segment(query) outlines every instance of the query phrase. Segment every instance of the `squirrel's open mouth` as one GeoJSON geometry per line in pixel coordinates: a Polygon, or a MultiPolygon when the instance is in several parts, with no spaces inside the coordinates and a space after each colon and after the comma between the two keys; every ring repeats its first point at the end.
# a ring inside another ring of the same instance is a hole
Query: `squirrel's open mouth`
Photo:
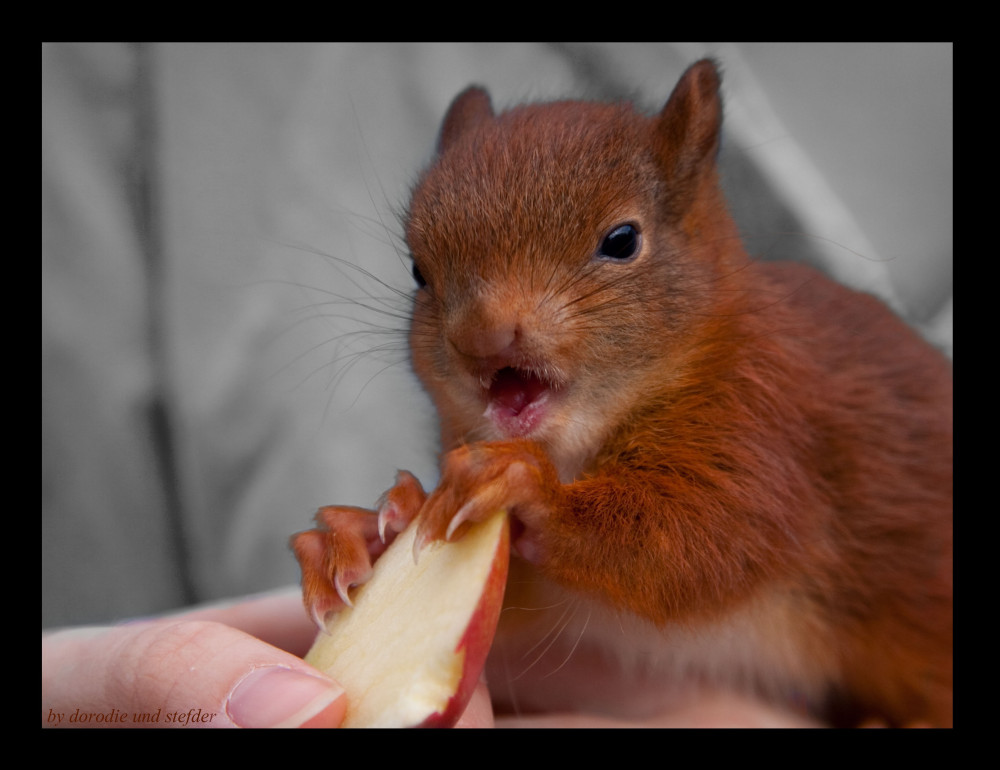
{"type": "Polygon", "coordinates": [[[544,406],[548,399],[549,394],[558,389],[557,385],[533,371],[509,366],[500,369],[495,373],[487,390],[488,403],[485,414],[507,437],[525,437],[538,426],[545,414],[544,406]]]}
{"type": "Polygon", "coordinates": [[[521,370],[511,367],[505,367],[496,373],[488,390],[490,405],[505,410],[514,416],[520,414],[524,408],[535,401],[551,388],[550,384],[532,372],[521,370]]]}

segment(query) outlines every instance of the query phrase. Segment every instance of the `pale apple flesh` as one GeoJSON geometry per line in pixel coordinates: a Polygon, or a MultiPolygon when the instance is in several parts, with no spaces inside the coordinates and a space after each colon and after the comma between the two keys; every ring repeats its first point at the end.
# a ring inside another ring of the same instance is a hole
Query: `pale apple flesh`
{"type": "Polygon", "coordinates": [[[419,517],[400,533],[375,564],[371,579],[353,591],[351,606],[332,617],[304,660],[330,675],[346,688],[348,705],[343,727],[449,727],[461,716],[477,684],[496,630],[508,571],[510,535],[508,517],[503,511],[473,526],[456,542],[430,542],[414,560],[413,545],[419,517]]]}

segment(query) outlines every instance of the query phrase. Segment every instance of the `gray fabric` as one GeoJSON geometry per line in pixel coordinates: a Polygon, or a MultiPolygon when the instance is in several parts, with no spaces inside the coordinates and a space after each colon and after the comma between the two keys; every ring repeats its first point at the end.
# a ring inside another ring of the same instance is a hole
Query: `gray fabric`
{"type": "MultiPolygon", "coordinates": [[[[441,116],[452,96],[471,82],[486,84],[500,108],[527,98],[635,96],[652,110],[661,106],[684,66],[705,53],[718,54],[726,70],[727,124],[723,155],[725,181],[750,249],[763,258],[793,257],[819,264],[841,279],[881,293],[950,350],[951,231],[936,224],[922,242],[947,246],[926,260],[926,280],[881,258],[849,206],[811,159],[810,136],[793,136],[769,101],[782,87],[755,77],[750,60],[773,69],[773,50],[688,44],[210,45],[45,44],[42,50],[42,406],[42,626],[112,620],[295,582],[299,574],[286,542],[324,502],[370,505],[401,467],[434,484],[436,450],[431,407],[408,373],[402,331],[410,280],[397,217],[417,172],[429,156],[441,116]]],[[[950,165],[934,210],[950,207],[950,165]]],[[[934,146],[951,156],[949,133],[934,146]]],[[[881,71],[893,88],[893,68],[881,71]]]]}

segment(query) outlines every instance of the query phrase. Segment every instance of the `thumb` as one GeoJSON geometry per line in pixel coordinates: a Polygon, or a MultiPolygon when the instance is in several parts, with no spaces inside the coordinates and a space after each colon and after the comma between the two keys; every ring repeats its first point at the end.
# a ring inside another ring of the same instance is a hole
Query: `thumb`
{"type": "Polygon", "coordinates": [[[229,626],[214,621],[177,619],[146,622],[110,628],[73,629],[42,635],[42,726],[162,726],[251,727],[338,726],[346,706],[343,688],[296,657],[229,626]]]}

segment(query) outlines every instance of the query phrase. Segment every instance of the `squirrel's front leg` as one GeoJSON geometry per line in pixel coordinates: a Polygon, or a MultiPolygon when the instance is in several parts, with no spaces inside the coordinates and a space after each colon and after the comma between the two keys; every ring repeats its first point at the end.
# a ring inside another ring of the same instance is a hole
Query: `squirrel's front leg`
{"type": "Polygon", "coordinates": [[[308,612],[320,629],[324,629],[327,616],[350,605],[348,588],[364,583],[371,577],[373,564],[400,531],[406,528],[423,506],[426,495],[418,480],[407,471],[399,471],[395,485],[380,498],[374,510],[348,506],[326,506],[319,509],[315,516],[318,527],[292,536],[290,543],[302,570],[303,601],[308,612]]]}
{"type": "Polygon", "coordinates": [[[546,520],[554,508],[558,506],[562,487],[554,467],[540,446],[530,441],[510,441],[506,442],[483,442],[462,446],[447,453],[443,458],[441,480],[436,490],[427,498],[421,518],[415,546],[417,552],[428,542],[439,539],[452,540],[462,536],[470,523],[482,521],[504,508],[512,517],[512,546],[521,557],[536,563],[544,559],[541,536],[546,520]]]}

